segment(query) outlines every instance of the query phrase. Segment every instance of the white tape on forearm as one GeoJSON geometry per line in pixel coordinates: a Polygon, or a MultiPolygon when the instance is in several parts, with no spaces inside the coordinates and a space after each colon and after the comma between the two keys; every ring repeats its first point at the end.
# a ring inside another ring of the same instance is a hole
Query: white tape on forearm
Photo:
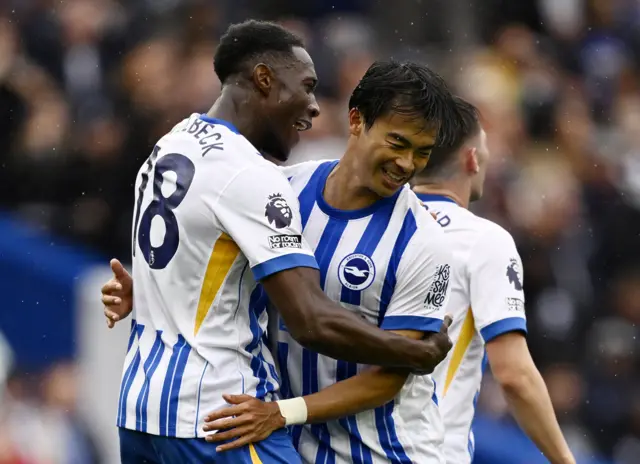
{"type": "Polygon", "coordinates": [[[307,419],[308,412],[305,400],[301,396],[296,398],[277,401],[278,406],[287,426],[292,425],[305,424],[307,419]]]}

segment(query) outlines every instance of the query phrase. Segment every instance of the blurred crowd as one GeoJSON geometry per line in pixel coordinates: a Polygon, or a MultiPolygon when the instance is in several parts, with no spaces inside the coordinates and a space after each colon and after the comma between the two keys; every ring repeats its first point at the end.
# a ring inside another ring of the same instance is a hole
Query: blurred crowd
{"type": "MultiPolygon", "coordinates": [[[[32,225],[127,260],[129,253],[134,178],[157,138],[189,113],[207,111],[221,89],[211,66],[217,39],[230,22],[253,17],[279,20],[305,37],[321,80],[318,96],[322,114],[297,148],[290,161],[340,157],[344,145],[348,95],[375,58],[411,59],[429,64],[447,78],[454,90],[480,107],[493,158],[484,198],[472,208],[512,232],[524,261],[530,348],[547,382],[561,424],[573,450],[600,453],[622,463],[635,463],[640,452],[640,358],[636,349],[640,307],[640,1],[636,0],[446,0],[396,2],[353,0],[295,2],[291,0],[8,0],[0,3],[0,206],[32,225]]],[[[0,409],[0,464],[83,463],[98,462],[93,445],[74,409],[74,366],[59,365],[38,377],[11,373],[0,409]],[[74,443],[64,448],[50,443],[74,443]]],[[[488,373],[478,407],[481,411],[509,421],[504,400],[488,373]]]]}

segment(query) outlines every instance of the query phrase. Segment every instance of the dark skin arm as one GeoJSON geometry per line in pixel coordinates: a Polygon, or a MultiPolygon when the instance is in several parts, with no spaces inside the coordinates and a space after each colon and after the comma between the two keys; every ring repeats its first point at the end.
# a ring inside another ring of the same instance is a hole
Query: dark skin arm
{"type": "MultiPolygon", "coordinates": [[[[319,272],[311,268],[298,267],[276,273],[264,279],[262,283],[269,297],[278,309],[294,339],[310,350],[338,359],[363,364],[407,368],[422,374],[430,373],[445,357],[452,346],[446,328],[437,334],[431,334],[423,340],[415,340],[380,329],[329,299],[322,291],[319,285],[319,272]]],[[[131,312],[133,283],[130,274],[114,259],[111,266],[118,265],[113,278],[102,287],[102,298],[109,327],[126,317],[131,312]]]]}
{"type": "Polygon", "coordinates": [[[422,340],[416,340],[381,329],[367,322],[357,315],[332,301],[323,293],[319,285],[319,273],[316,269],[299,267],[272,274],[261,282],[271,301],[278,309],[293,338],[306,348],[327,356],[355,363],[393,367],[401,367],[429,373],[443,360],[451,347],[451,342],[445,329],[422,340]]]}

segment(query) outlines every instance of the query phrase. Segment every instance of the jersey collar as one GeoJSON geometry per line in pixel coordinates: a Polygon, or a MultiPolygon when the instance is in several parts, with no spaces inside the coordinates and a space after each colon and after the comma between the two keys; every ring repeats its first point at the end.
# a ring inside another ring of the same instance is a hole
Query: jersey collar
{"type": "Polygon", "coordinates": [[[319,208],[327,215],[336,219],[351,220],[367,217],[386,205],[392,208],[404,187],[400,188],[394,195],[379,200],[367,207],[354,210],[343,210],[335,208],[329,205],[324,198],[323,193],[326,182],[329,175],[340,161],[335,161],[326,163],[317,168],[323,170],[319,172],[316,189],[316,202],[319,208]]]}
{"type": "Polygon", "coordinates": [[[202,120],[211,124],[223,125],[233,132],[237,134],[239,134],[239,132],[235,126],[231,123],[225,120],[214,118],[211,117],[206,114],[200,114],[199,117],[202,120]]]}
{"type": "Polygon", "coordinates": [[[443,195],[435,194],[430,194],[414,192],[421,201],[426,202],[448,202],[452,203],[457,204],[456,201],[449,197],[443,195]]]}

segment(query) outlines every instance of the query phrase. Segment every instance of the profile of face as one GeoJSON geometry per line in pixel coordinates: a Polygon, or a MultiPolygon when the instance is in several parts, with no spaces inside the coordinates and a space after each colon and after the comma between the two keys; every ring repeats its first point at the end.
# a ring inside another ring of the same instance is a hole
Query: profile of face
{"type": "Polygon", "coordinates": [[[490,157],[490,152],[487,145],[487,137],[485,132],[482,128],[480,131],[469,143],[474,148],[471,161],[475,173],[471,181],[470,202],[479,200],[483,196],[485,178],[490,157]]]}
{"type": "Polygon", "coordinates": [[[266,97],[263,101],[263,126],[262,143],[258,148],[279,161],[286,161],[292,148],[297,144],[300,138],[299,132],[311,129],[313,119],[319,115],[320,111],[314,92],[317,84],[317,77],[313,62],[306,50],[300,47],[293,47],[293,53],[294,59],[288,63],[268,68],[258,66],[254,72],[265,74],[256,77],[266,97]]]}
{"type": "Polygon", "coordinates": [[[359,172],[358,180],[362,182],[364,187],[381,197],[388,197],[394,194],[416,174],[423,170],[428,162],[437,137],[437,127],[419,118],[412,118],[394,113],[390,113],[379,117],[369,129],[365,127],[364,119],[358,109],[351,109],[349,115],[350,133],[353,138],[351,143],[355,144],[356,167],[359,172]]]}

